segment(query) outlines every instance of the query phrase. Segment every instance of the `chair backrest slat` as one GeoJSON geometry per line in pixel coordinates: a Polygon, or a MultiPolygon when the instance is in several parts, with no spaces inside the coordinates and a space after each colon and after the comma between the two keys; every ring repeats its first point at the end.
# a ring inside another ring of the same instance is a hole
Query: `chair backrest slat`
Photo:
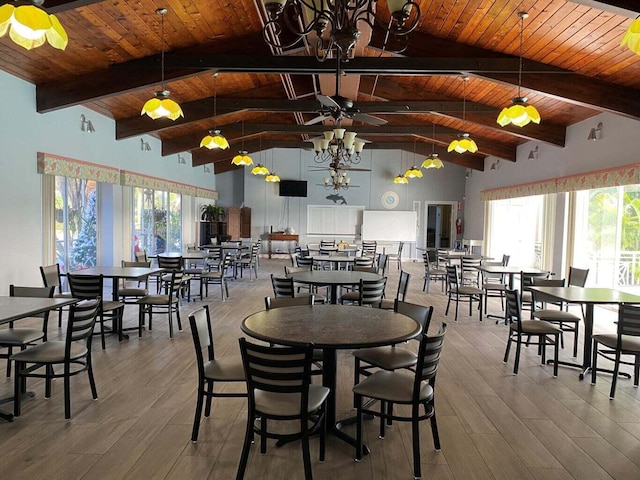
{"type": "Polygon", "coordinates": [[[359,301],[359,305],[367,305],[378,306],[381,304],[383,297],[387,278],[383,277],[382,279],[376,280],[361,280],[359,290],[360,294],[359,301]]]}
{"type": "Polygon", "coordinates": [[[158,255],[157,259],[159,268],[170,270],[178,270],[182,269],[183,264],[183,260],[181,256],[172,257],[166,256],[158,255]]]}
{"type": "Polygon", "coordinates": [[[270,310],[276,308],[295,306],[314,305],[314,295],[310,295],[308,296],[291,298],[289,297],[280,297],[276,298],[270,297],[265,297],[265,306],[266,310],[270,310]]]}
{"type": "Polygon", "coordinates": [[[587,277],[588,277],[589,269],[582,269],[570,267],[569,271],[568,282],[568,286],[572,286],[583,287],[586,285],[587,277]]]}
{"type": "Polygon", "coordinates": [[[441,323],[437,334],[433,336],[423,335],[421,339],[418,355],[418,362],[416,366],[416,371],[413,395],[415,400],[417,401],[422,386],[422,382],[427,381],[433,386],[435,383],[435,379],[444,342],[444,338],[446,333],[447,327],[447,323],[441,323]]]}
{"type": "Polygon", "coordinates": [[[95,299],[103,296],[103,275],[91,275],[69,274],[67,276],[72,296],[81,299],[95,299]]]}
{"type": "Polygon", "coordinates": [[[408,289],[410,277],[409,272],[401,271],[399,279],[398,287],[396,296],[396,300],[404,302],[406,298],[406,296],[408,289]]]}
{"type": "MultiPolygon", "coordinates": [[[[16,286],[12,284],[10,286],[10,293],[9,293],[11,297],[28,297],[35,298],[33,297],[44,298],[52,298],[54,294],[55,290],[55,286],[43,287],[30,287],[16,286]]],[[[33,317],[41,318],[45,318],[45,331],[47,326],[46,322],[49,315],[49,311],[46,311],[40,314],[33,315],[33,317]]]]}
{"type": "Polygon", "coordinates": [[[621,304],[619,308],[618,331],[619,335],[640,336],[640,306],[621,304]]]}
{"type": "Polygon", "coordinates": [[[420,324],[423,330],[423,334],[426,335],[429,329],[434,307],[419,305],[402,301],[396,301],[394,310],[398,313],[408,316],[420,324]]]}
{"type": "Polygon", "coordinates": [[[90,345],[94,326],[101,307],[101,297],[81,302],[70,307],[69,318],[67,325],[66,346],[67,351],[70,351],[71,342],[86,340],[88,348],[90,345]]]}
{"type": "Polygon", "coordinates": [[[281,297],[288,297],[293,298],[295,295],[294,285],[294,281],[292,278],[284,277],[275,277],[271,273],[271,278],[274,295],[276,298],[281,297]]]}
{"type": "Polygon", "coordinates": [[[62,285],[60,274],[60,268],[58,263],[46,266],[40,266],[41,278],[42,276],[44,286],[49,287],[53,286],[54,287],[59,289],[57,290],[61,293],[62,285]]]}

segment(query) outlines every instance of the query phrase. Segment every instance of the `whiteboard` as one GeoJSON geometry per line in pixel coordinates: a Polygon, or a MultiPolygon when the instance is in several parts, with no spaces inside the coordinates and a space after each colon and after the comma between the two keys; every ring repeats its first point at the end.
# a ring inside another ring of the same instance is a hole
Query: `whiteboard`
{"type": "Polygon", "coordinates": [[[351,237],[355,237],[359,234],[362,221],[363,206],[351,206],[337,205],[319,206],[309,205],[307,209],[307,235],[332,236],[338,236],[342,235],[351,237]]]}
{"type": "Polygon", "coordinates": [[[416,242],[417,211],[369,211],[365,210],[363,213],[362,238],[365,241],[391,241],[416,242]]]}

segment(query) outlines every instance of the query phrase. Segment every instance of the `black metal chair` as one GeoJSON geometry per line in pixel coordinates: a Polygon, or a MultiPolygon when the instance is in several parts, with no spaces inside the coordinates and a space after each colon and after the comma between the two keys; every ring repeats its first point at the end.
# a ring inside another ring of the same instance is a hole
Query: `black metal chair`
{"type": "Polygon", "coordinates": [[[326,426],[325,404],[330,391],[327,387],[311,384],[311,372],[313,351],[311,347],[290,348],[262,346],[250,343],[242,337],[239,342],[246,377],[248,394],[248,416],[245,436],[236,479],[243,480],[246,469],[251,445],[255,434],[260,436],[260,452],[266,454],[266,439],[271,438],[285,441],[301,439],[305,477],[306,480],[312,480],[312,474],[309,447],[309,437],[316,432],[320,432],[320,461],[324,461],[326,426]],[[300,430],[292,433],[279,433],[268,428],[271,420],[276,421],[299,421],[300,430]]]}
{"type": "Polygon", "coordinates": [[[138,336],[142,337],[142,328],[145,322],[145,317],[148,313],[149,321],[149,330],[152,330],[153,311],[167,312],[170,338],[173,338],[173,314],[175,313],[179,330],[181,331],[182,327],[179,308],[179,298],[183,283],[182,279],[184,275],[182,271],[173,271],[168,281],[163,278],[165,285],[165,290],[164,294],[148,295],[139,299],[137,302],[139,309],[138,336]]]}
{"type": "MultiPolygon", "coordinates": [[[[42,328],[25,328],[27,327],[14,328],[14,323],[10,322],[7,329],[0,329],[0,348],[6,348],[8,352],[0,354],[0,358],[7,358],[6,376],[11,377],[11,362],[10,358],[13,353],[13,348],[19,348],[23,350],[41,340],[46,341],[47,339],[48,320],[50,311],[47,311],[39,315],[33,317],[42,318],[42,328]]],[[[10,297],[28,297],[53,298],[55,289],[53,286],[49,287],[25,287],[10,285],[10,297]]]]}
{"type": "Polygon", "coordinates": [[[410,278],[410,274],[404,271],[401,271],[400,274],[397,291],[394,299],[383,299],[381,303],[380,308],[390,310],[394,310],[397,302],[405,302],[409,284],[410,278]]]}
{"type": "Polygon", "coordinates": [[[398,250],[397,253],[392,253],[387,255],[388,259],[391,260],[395,260],[397,263],[397,269],[400,270],[402,269],[402,254],[404,246],[404,242],[399,242],[398,246],[398,250]]]}
{"type": "MultiPolygon", "coordinates": [[[[485,316],[487,314],[488,304],[488,298],[500,298],[501,307],[504,311],[504,301],[505,291],[507,287],[504,274],[486,272],[482,270],[482,283],[481,287],[483,291],[485,300],[484,305],[485,316]]],[[[502,262],[494,261],[486,261],[482,263],[485,266],[503,266],[502,262]]]]}
{"type": "Polygon", "coordinates": [[[71,417],[70,377],[87,371],[93,399],[97,399],[97,391],[92,369],[91,356],[91,339],[96,320],[100,313],[101,305],[101,297],[71,306],[64,341],[47,341],[12,355],[11,359],[15,362],[14,396],[14,416],[18,417],[21,413],[21,397],[20,392],[26,391],[26,378],[45,378],[45,398],[51,398],[51,380],[55,378],[64,378],[64,386],[65,420],[71,417]],[[62,372],[55,373],[54,367],[62,365],[62,372]],[[45,372],[39,372],[40,368],[44,368],[45,372]]]}
{"type": "MultiPolygon", "coordinates": [[[[60,266],[58,263],[46,266],[40,266],[40,271],[44,287],[55,287],[54,298],[71,298],[71,293],[63,290],[63,284],[60,270],[60,266]]],[[[58,312],[58,327],[62,327],[62,315],[63,311],[68,311],[68,307],[60,307],[56,309],[58,312]]]]}
{"type": "Polygon", "coordinates": [[[363,414],[368,414],[380,417],[380,437],[385,438],[385,423],[392,421],[401,421],[412,422],[412,434],[414,478],[421,478],[420,446],[419,423],[423,420],[430,419],[434,448],[440,451],[440,443],[436,419],[435,396],[436,375],[446,332],[446,324],[442,323],[440,327],[438,334],[431,337],[423,334],[420,344],[415,372],[413,376],[401,372],[379,371],[366,378],[353,388],[357,413],[356,442],[356,461],[362,460],[363,451],[363,414]],[[392,408],[395,404],[411,406],[411,415],[407,416],[394,413],[392,408]],[[380,411],[374,411],[363,404],[363,398],[368,398],[380,401],[380,411]],[[424,414],[420,414],[420,407],[424,408],[424,414]]]}
{"type": "Polygon", "coordinates": [[[518,371],[522,344],[539,346],[541,355],[541,365],[546,364],[546,348],[548,337],[553,337],[551,342],[554,346],[554,367],[553,376],[557,378],[558,368],[558,357],[560,338],[562,331],[559,327],[548,322],[539,320],[522,320],[522,312],[520,294],[518,290],[511,290],[507,289],[505,293],[506,295],[506,314],[509,326],[509,334],[503,363],[507,363],[512,343],[516,343],[516,350],[513,374],[516,375],[518,371]],[[537,342],[531,342],[530,337],[538,337],[537,342]],[[527,340],[522,340],[525,335],[527,340]]]}
{"type": "Polygon", "coordinates": [[[595,386],[597,374],[597,365],[598,357],[601,356],[613,362],[614,367],[609,398],[613,399],[615,395],[620,364],[634,366],[633,387],[638,387],[640,379],[640,307],[626,304],[621,304],[619,308],[616,334],[596,334],[592,336],[593,344],[593,355],[591,369],[591,383],[595,386]],[[633,357],[633,362],[621,360],[622,355],[633,357]],[[601,345],[605,349],[600,349],[601,345]]]}
{"type": "Polygon", "coordinates": [[[457,321],[458,313],[458,307],[460,302],[469,302],[469,315],[472,315],[473,302],[477,300],[479,303],[478,307],[479,313],[479,320],[482,321],[482,314],[483,292],[481,289],[473,286],[466,286],[460,285],[456,266],[446,266],[447,278],[447,289],[448,299],[445,314],[447,317],[452,299],[455,301],[455,321],[457,321]]]}
{"type": "Polygon", "coordinates": [[[387,279],[388,278],[384,277],[377,280],[360,280],[359,288],[340,297],[340,303],[343,304],[346,302],[361,306],[370,306],[378,308],[380,307],[382,302],[387,279]]]}
{"type": "Polygon", "coordinates": [[[102,275],[90,275],[68,274],[67,277],[71,291],[72,297],[84,300],[100,299],[99,317],[101,342],[102,349],[106,349],[105,336],[106,331],[105,320],[112,320],[112,327],[110,333],[117,333],[121,342],[123,338],[122,321],[125,304],[121,302],[105,300],[102,298],[103,292],[103,282],[104,280],[102,275]]]}
{"type": "Polygon", "coordinates": [[[198,387],[196,408],[191,440],[194,444],[197,440],[202,416],[203,403],[206,397],[204,416],[209,417],[211,413],[212,398],[247,397],[247,393],[228,393],[215,391],[215,384],[219,382],[245,382],[244,370],[240,354],[236,357],[216,358],[210,314],[208,304],[203,307],[193,312],[189,317],[189,322],[196,355],[196,361],[198,372],[198,387]]]}
{"type": "Polygon", "coordinates": [[[431,250],[424,253],[423,256],[425,271],[423,289],[424,292],[429,293],[430,281],[441,281],[441,289],[444,293],[446,278],[446,270],[435,268],[435,263],[437,260],[437,253],[435,250],[431,250]]]}
{"type": "Polygon", "coordinates": [[[208,288],[210,284],[219,284],[221,289],[221,300],[225,302],[225,293],[227,299],[229,296],[228,279],[233,278],[233,263],[235,259],[235,255],[229,252],[226,254],[217,271],[209,271],[201,273],[200,284],[200,298],[203,299],[203,290],[205,291],[204,296],[208,296],[208,288]]]}
{"type": "MultiPolygon", "coordinates": [[[[136,304],[138,299],[149,294],[147,277],[142,281],[132,282],[125,279],[122,281],[118,291],[118,296],[120,301],[125,304],[136,304]]],[[[122,261],[120,265],[124,268],[149,268],[151,263],[148,261],[144,262],[140,261],[133,262],[129,261],[122,261]]]]}

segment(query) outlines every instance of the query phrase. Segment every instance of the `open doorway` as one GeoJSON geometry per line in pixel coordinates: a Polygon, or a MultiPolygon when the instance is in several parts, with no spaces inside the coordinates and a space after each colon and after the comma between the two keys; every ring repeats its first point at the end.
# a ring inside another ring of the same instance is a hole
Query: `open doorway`
{"type": "Polygon", "coordinates": [[[425,201],[425,228],[426,248],[453,248],[455,239],[454,228],[455,228],[453,214],[457,202],[431,202],[425,201]]]}

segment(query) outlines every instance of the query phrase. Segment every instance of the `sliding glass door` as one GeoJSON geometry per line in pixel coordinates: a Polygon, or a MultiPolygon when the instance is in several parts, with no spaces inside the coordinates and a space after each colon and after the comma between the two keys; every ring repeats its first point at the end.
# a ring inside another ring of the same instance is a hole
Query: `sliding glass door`
{"type": "Polygon", "coordinates": [[[640,286],[640,185],[629,185],[627,186],[613,187],[579,191],[575,193],[574,243],[571,256],[573,265],[590,269],[589,285],[614,288],[620,286],[640,286]]]}
{"type": "Polygon", "coordinates": [[[135,187],[134,192],[134,214],[133,219],[134,251],[145,250],[148,255],[169,252],[182,252],[181,232],[182,217],[181,212],[181,195],[169,192],[158,191],[149,189],[135,187]]]}

